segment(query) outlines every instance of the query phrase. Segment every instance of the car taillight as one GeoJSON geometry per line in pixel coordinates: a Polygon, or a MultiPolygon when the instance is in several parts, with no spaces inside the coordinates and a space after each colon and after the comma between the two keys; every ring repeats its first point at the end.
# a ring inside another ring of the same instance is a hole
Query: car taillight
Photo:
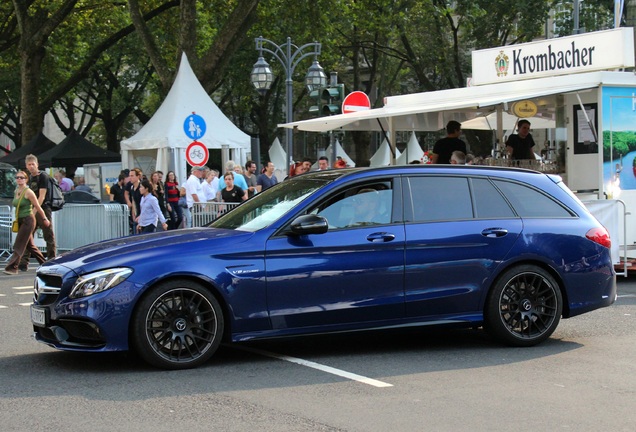
{"type": "Polygon", "coordinates": [[[598,227],[589,230],[586,234],[586,238],[603,246],[607,248],[611,248],[611,241],[610,236],[607,230],[603,227],[598,227]]]}

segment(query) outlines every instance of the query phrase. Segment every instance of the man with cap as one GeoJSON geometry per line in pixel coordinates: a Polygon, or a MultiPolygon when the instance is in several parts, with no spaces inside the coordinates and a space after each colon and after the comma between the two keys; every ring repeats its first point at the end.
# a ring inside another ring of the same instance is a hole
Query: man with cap
{"type": "Polygon", "coordinates": [[[186,200],[189,212],[193,213],[200,209],[194,209],[194,203],[205,202],[205,196],[201,180],[203,178],[206,168],[205,166],[194,166],[191,170],[191,174],[187,180],[185,185],[186,193],[186,200]]]}

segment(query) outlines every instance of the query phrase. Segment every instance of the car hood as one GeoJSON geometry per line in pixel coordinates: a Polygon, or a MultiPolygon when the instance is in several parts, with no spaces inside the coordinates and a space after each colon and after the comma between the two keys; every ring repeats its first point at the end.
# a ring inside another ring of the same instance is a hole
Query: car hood
{"type": "Polygon", "coordinates": [[[248,241],[255,233],[241,231],[210,228],[193,228],[124,237],[86,245],[65,253],[43,264],[41,268],[45,272],[47,267],[58,266],[63,266],[73,270],[79,274],[109,267],[130,265],[130,259],[134,254],[134,260],[147,259],[162,255],[178,253],[180,248],[197,248],[196,243],[203,242],[209,247],[211,241],[214,242],[214,249],[222,250],[223,246],[248,241]]]}

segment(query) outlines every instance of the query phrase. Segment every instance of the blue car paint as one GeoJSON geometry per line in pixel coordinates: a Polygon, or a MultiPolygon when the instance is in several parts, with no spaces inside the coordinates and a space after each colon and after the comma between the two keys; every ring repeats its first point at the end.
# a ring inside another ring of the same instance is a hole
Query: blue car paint
{"type": "MultiPolygon", "coordinates": [[[[486,291],[503,271],[520,262],[537,263],[552,272],[561,284],[567,301],[563,316],[571,316],[611,304],[616,294],[615,277],[607,249],[584,238],[585,230],[599,224],[572,197],[554,184],[555,179],[542,174],[511,170],[460,168],[452,172],[456,175],[486,175],[527,182],[546,190],[575,212],[582,223],[544,219],[530,220],[515,218],[508,221],[474,220],[461,223],[411,224],[396,223],[380,227],[367,227],[300,237],[281,235],[279,230],[323,197],[351,183],[388,175],[394,178],[414,173],[412,168],[393,167],[385,170],[341,170],[321,189],[269,226],[255,232],[202,228],[122,238],[87,246],[63,255],[43,265],[38,272],[59,274],[63,280],[58,302],[47,307],[53,322],[62,318],[95,322],[107,342],[102,346],[86,347],[61,343],[35,335],[38,339],[62,349],[107,351],[128,349],[128,332],[134,306],[147,289],[166,279],[194,278],[210,288],[225,306],[231,340],[372,328],[461,322],[475,326],[482,322],[486,291]],[[126,281],[107,291],[80,299],[67,298],[78,275],[114,267],[131,267],[135,271],[126,281]],[[507,224],[508,234],[502,241],[481,236],[482,230],[507,224]],[[389,232],[395,240],[374,245],[367,240],[370,235],[389,232]],[[551,241],[548,233],[556,227],[570,234],[551,241]],[[588,288],[585,292],[577,287],[582,284],[588,288]]],[[[427,167],[425,174],[447,173],[447,167],[427,167]]]]}

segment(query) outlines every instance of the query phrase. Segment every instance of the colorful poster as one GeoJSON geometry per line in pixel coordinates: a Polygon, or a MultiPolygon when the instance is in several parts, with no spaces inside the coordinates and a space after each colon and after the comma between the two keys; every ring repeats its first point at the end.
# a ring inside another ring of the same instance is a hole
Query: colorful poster
{"type": "Polygon", "coordinates": [[[623,190],[636,189],[636,88],[618,87],[603,87],[602,96],[603,171],[604,183],[607,193],[619,189],[623,190]]]}

